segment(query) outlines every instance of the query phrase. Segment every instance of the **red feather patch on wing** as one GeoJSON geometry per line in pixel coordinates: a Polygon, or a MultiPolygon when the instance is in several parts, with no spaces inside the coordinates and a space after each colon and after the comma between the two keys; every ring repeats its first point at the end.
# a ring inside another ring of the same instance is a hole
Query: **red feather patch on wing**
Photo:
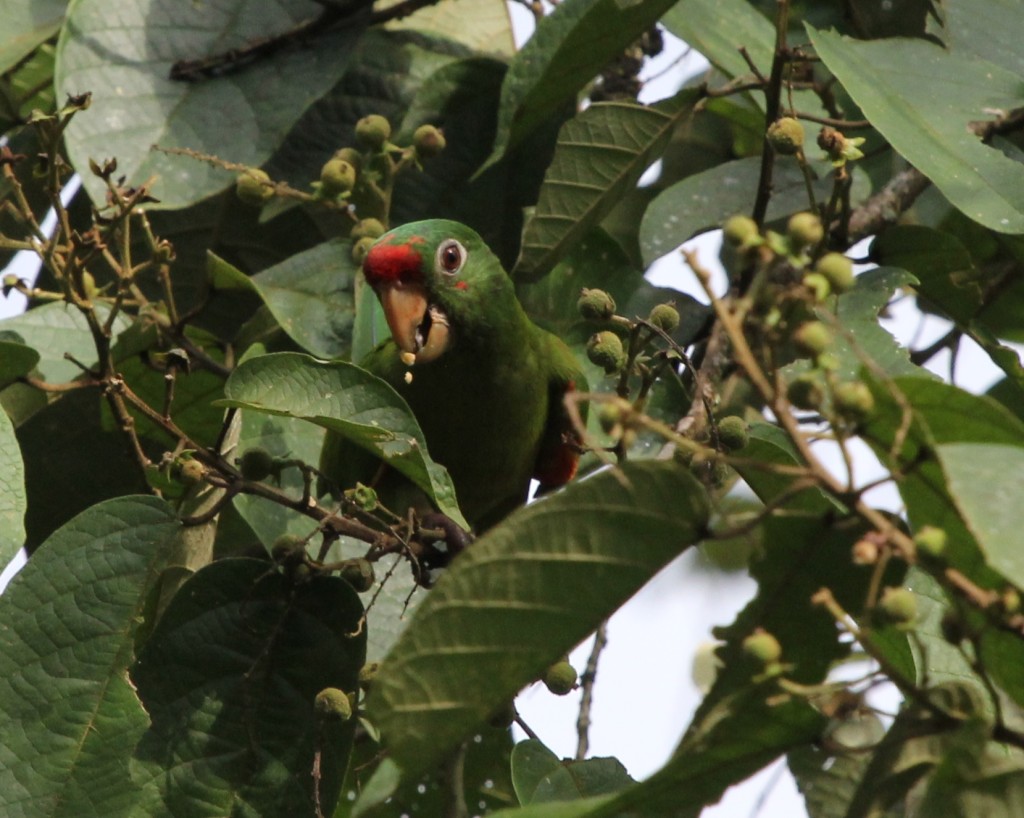
{"type": "Polygon", "coordinates": [[[408,241],[401,244],[378,243],[371,247],[364,260],[363,267],[367,282],[374,287],[388,283],[422,281],[424,276],[422,268],[423,259],[413,243],[423,243],[421,238],[419,242],[408,241]]]}
{"type": "Polygon", "coordinates": [[[569,482],[576,474],[582,449],[579,437],[561,402],[565,394],[575,390],[575,382],[569,381],[562,392],[557,390],[552,396],[554,403],[549,409],[549,428],[542,445],[533,475],[541,484],[541,491],[557,488],[569,482]]]}

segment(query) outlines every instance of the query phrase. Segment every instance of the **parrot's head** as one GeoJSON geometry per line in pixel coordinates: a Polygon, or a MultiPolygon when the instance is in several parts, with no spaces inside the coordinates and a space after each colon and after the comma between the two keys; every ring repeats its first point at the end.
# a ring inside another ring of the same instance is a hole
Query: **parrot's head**
{"type": "Polygon", "coordinates": [[[364,276],[381,302],[392,337],[408,362],[427,363],[440,357],[455,343],[458,336],[503,308],[502,301],[513,293],[511,283],[498,260],[480,237],[469,227],[454,221],[430,220],[407,224],[383,234],[370,248],[363,263],[364,276]]]}

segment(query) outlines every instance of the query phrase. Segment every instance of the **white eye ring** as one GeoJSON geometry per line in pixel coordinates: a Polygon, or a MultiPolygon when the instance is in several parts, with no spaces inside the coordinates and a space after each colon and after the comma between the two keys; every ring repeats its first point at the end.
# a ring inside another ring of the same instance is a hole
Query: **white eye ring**
{"type": "Polygon", "coordinates": [[[464,265],[467,255],[465,248],[460,242],[454,239],[448,239],[440,244],[437,251],[435,266],[438,272],[451,276],[457,274],[464,265]]]}

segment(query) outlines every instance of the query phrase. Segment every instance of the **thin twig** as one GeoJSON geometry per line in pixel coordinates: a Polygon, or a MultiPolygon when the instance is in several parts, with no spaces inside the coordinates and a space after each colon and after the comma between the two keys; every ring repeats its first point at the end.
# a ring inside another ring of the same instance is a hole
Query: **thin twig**
{"type": "Polygon", "coordinates": [[[578,739],[575,759],[580,760],[585,759],[589,749],[589,729],[591,725],[591,712],[593,701],[594,688],[600,656],[607,644],[607,621],[600,624],[595,632],[594,643],[585,669],[580,679],[582,693],[577,723],[577,733],[578,739]]]}

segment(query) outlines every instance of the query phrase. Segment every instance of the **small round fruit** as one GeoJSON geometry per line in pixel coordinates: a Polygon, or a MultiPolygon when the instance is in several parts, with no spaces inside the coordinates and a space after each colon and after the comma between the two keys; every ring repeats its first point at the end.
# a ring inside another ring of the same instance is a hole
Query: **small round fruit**
{"type": "Polygon", "coordinates": [[[198,460],[192,459],[186,459],[180,465],[179,472],[182,482],[188,485],[193,485],[202,481],[207,472],[206,466],[198,460]]]}
{"type": "Polygon", "coordinates": [[[820,409],[824,399],[824,393],[819,379],[811,374],[803,374],[792,381],[787,388],[787,398],[791,404],[799,409],[810,411],[820,409]]]}
{"type": "Polygon", "coordinates": [[[386,229],[383,223],[374,217],[361,220],[354,225],[350,234],[351,241],[358,241],[359,239],[367,237],[375,239],[383,235],[386,229]]]}
{"type": "Polygon", "coordinates": [[[590,361],[604,369],[607,374],[612,374],[621,370],[626,361],[626,354],[621,340],[616,333],[609,331],[605,331],[594,334],[587,343],[587,354],[590,361]]]}
{"type": "Polygon", "coordinates": [[[550,666],[544,674],[543,681],[549,691],[556,695],[563,696],[571,692],[576,686],[578,679],[578,675],[575,669],[568,661],[562,660],[550,666]]]}
{"type": "Polygon", "coordinates": [[[855,285],[855,278],[852,261],[848,257],[836,252],[831,252],[824,255],[817,263],[814,268],[816,272],[823,276],[828,280],[832,290],[837,293],[847,292],[855,285]]]}
{"type": "Polygon", "coordinates": [[[357,176],[357,169],[346,160],[333,158],[322,166],[320,177],[321,189],[323,194],[329,197],[335,197],[349,193],[355,185],[357,176]]]}
{"type": "Polygon", "coordinates": [[[349,163],[358,170],[362,168],[362,154],[354,148],[348,147],[344,147],[335,152],[332,158],[343,160],[349,163]]]}
{"type": "Polygon", "coordinates": [[[833,401],[836,412],[845,420],[856,423],[862,422],[869,418],[875,409],[875,400],[867,385],[859,381],[843,382],[836,386],[833,397],[833,401]]]}
{"type": "Polygon", "coordinates": [[[749,433],[747,424],[740,416],[732,415],[721,419],[717,426],[718,440],[724,450],[731,452],[743,449],[749,443],[749,433]]]}
{"type": "Polygon", "coordinates": [[[834,343],[834,336],[832,332],[823,322],[814,320],[806,322],[797,327],[792,336],[793,343],[800,352],[809,356],[816,357],[828,351],[834,343]]]}
{"type": "Polygon", "coordinates": [[[274,458],[264,449],[257,447],[244,452],[238,462],[240,472],[245,480],[262,481],[272,474],[274,467],[274,458]]]}
{"type": "Polygon", "coordinates": [[[372,661],[365,664],[359,671],[358,678],[359,685],[364,689],[369,688],[380,671],[381,663],[376,661],[372,661]]]}
{"type": "Polygon", "coordinates": [[[356,559],[346,564],[341,571],[341,577],[352,586],[357,593],[363,593],[373,587],[375,580],[374,567],[367,559],[356,559]]]}
{"type": "Polygon", "coordinates": [[[352,704],[347,694],[338,688],[328,687],[320,691],[316,696],[314,702],[314,709],[319,718],[326,721],[348,721],[352,716],[352,704]]]}
{"type": "Polygon", "coordinates": [[[802,212],[792,215],[787,224],[787,235],[791,242],[800,247],[814,245],[821,241],[824,236],[824,230],[820,219],[816,214],[808,212],[802,212]]]}
{"type": "Polygon", "coordinates": [[[930,525],[924,525],[914,534],[914,542],[919,553],[934,560],[943,560],[948,542],[948,536],[944,529],[930,525]]]}
{"type": "Polygon", "coordinates": [[[361,266],[367,255],[370,249],[376,241],[376,239],[368,236],[364,236],[356,241],[352,246],[352,260],[357,266],[361,266]]]}
{"type": "Polygon", "coordinates": [[[799,121],[791,117],[784,117],[775,121],[768,129],[767,138],[773,149],[781,155],[794,155],[802,150],[805,136],[803,127],[799,121]]]}
{"type": "Polygon", "coordinates": [[[782,654],[782,648],[776,637],[763,629],[759,628],[743,640],[742,649],[744,653],[758,661],[766,667],[779,661],[782,654]]]}
{"type": "Polygon", "coordinates": [[[236,177],[236,194],[243,203],[254,206],[261,206],[274,196],[273,185],[269,175],[263,170],[256,168],[248,168],[236,177]]]}
{"type": "Polygon", "coordinates": [[[355,134],[357,142],[363,147],[370,150],[379,150],[389,139],[391,135],[391,126],[385,117],[377,114],[372,114],[358,120],[355,127],[355,134]]]}
{"type": "Polygon", "coordinates": [[[305,558],[305,540],[297,535],[285,534],[278,537],[273,543],[270,550],[271,557],[276,563],[283,564],[299,562],[305,558]]]}
{"type": "Polygon", "coordinates": [[[729,218],[723,226],[723,238],[730,244],[737,247],[749,245],[761,237],[755,220],[746,216],[738,215],[729,218]]]}
{"type": "Polygon", "coordinates": [[[606,402],[601,404],[598,410],[598,420],[602,429],[606,434],[613,435],[620,431],[623,417],[622,409],[617,403],[611,402],[606,402]]]}
{"type": "Polygon", "coordinates": [[[609,319],[615,314],[616,304],[612,296],[603,290],[583,288],[577,303],[577,310],[584,319],[596,321],[603,321],[609,319]]]}
{"type": "Polygon", "coordinates": [[[446,141],[442,132],[433,125],[426,124],[417,128],[413,136],[413,143],[417,156],[424,159],[435,157],[443,151],[446,145],[446,141]]]}
{"type": "Polygon", "coordinates": [[[652,309],[648,317],[649,323],[667,333],[671,333],[679,326],[680,320],[680,316],[677,310],[670,304],[666,303],[657,305],[652,309]]]}
{"type": "Polygon", "coordinates": [[[898,627],[910,627],[917,617],[917,599],[913,592],[906,588],[898,587],[889,587],[884,589],[878,604],[878,610],[885,621],[898,627]]]}
{"type": "Polygon", "coordinates": [[[819,303],[825,301],[832,293],[832,288],[828,279],[822,274],[815,272],[808,272],[803,277],[803,283],[810,291],[815,302],[819,303]]]}

